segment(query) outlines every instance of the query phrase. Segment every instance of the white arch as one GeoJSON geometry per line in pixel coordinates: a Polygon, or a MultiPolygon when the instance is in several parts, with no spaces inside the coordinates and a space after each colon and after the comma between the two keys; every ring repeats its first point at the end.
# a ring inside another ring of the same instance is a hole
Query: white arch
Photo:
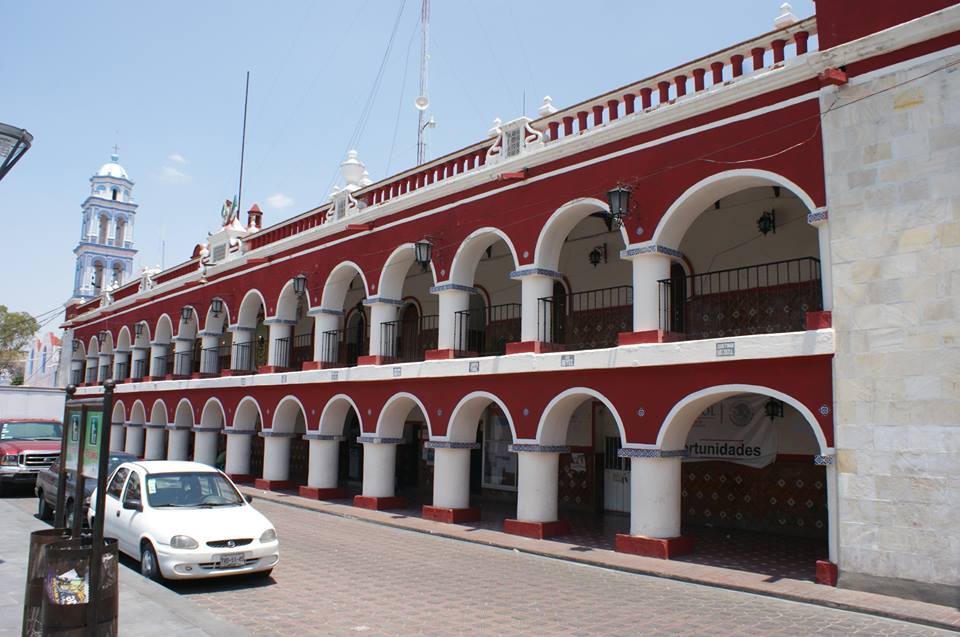
{"type": "Polygon", "coordinates": [[[146,409],[141,399],[136,399],[131,407],[130,414],[130,422],[134,424],[145,424],[146,420],[146,409]]]}
{"type": "Polygon", "coordinates": [[[78,349],[72,353],[72,360],[80,361],[86,358],[86,347],[82,341],[76,340],[75,342],[79,344],[78,349]]]}
{"type": "Polygon", "coordinates": [[[302,403],[298,397],[288,394],[279,401],[274,411],[270,429],[271,431],[285,433],[291,433],[295,432],[296,422],[296,414],[298,409],[303,418],[305,429],[307,421],[307,413],[302,403]]]}
{"type": "Polygon", "coordinates": [[[402,436],[405,420],[414,407],[418,407],[423,415],[431,438],[432,438],[432,428],[429,414],[421,400],[413,394],[406,392],[398,392],[390,397],[386,402],[380,412],[375,432],[377,437],[386,438],[398,438],[402,436]]]}
{"type": "MultiPolygon", "coordinates": [[[[297,320],[297,315],[298,297],[294,290],[293,277],[284,284],[278,297],[274,315],[272,318],[276,318],[286,320],[297,320]]],[[[309,290],[306,290],[303,296],[305,300],[307,310],[312,309],[310,298],[309,290]]]]}
{"type": "MultiPolygon", "coordinates": [[[[534,263],[539,267],[551,270],[558,270],[560,255],[566,238],[578,223],[592,214],[598,212],[609,212],[608,204],[595,198],[586,197],[574,200],[563,205],[555,211],[545,223],[538,238],[534,256],[534,263]]],[[[629,245],[630,239],[625,226],[621,226],[620,231],[624,246],[629,245]]]]}
{"type": "Polygon", "coordinates": [[[454,442],[463,442],[472,443],[476,442],[477,429],[480,418],[490,404],[496,404],[505,416],[509,425],[513,442],[517,440],[517,436],[512,416],[505,404],[498,396],[486,391],[474,391],[462,398],[452,410],[447,429],[447,435],[439,439],[454,442]]]}
{"type": "Polygon", "coordinates": [[[229,324],[230,312],[226,303],[221,297],[214,297],[208,307],[204,322],[203,328],[205,332],[223,334],[225,330],[224,328],[229,324]],[[212,301],[219,298],[223,306],[220,317],[214,316],[213,312],[212,301]],[[215,330],[213,326],[217,326],[215,330]]]}
{"type": "MultiPolygon", "coordinates": [[[[149,324],[146,320],[142,320],[137,323],[143,325],[140,336],[134,336],[134,344],[138,347],[148,347],[150,343],[152,331],[149,324]]],[[[133,325],[136,326],[137,322],[133,325]]]]}
{"type": "Polygon", "coordinates": [[[91,358],[95,357],[99,355],[99,340],[97,336],[92,336],[88,342],[87,350],[87,357],[91,358]]]}
{"type": "Polygon", "coordinates": [[[169,343],[172,339],[173,334],[172,321],[168,314],[164,313],[158,318],[156,328],[154,334],[154,342],[160,344],[169,343]]]}
{"type": "Polygon", "coordinates": [[[222,404],[219,399],[215,397],[211,397],[206,402],[201,412],[200,422],[200,426],[205,427],[218,426],[224,428],[226,421],[226,412],[222,404]]]}
{"type": "MultiPolygon", "coordinates": [[[[409,270],[415,261],[415,248],[413,243],[406,243],[397,247],[386,260],[381,270],[380,277],[376,294],[381,297],[392,299],[400,299],[402,295],[403,284],[409,270]]],[[[433,278],[433,284],[437,285],[436,272],[431,259],[430,268],[433,278]]]]}
{"type": "Polygon", "coordinates": [[[514,270],[519,269],[519,262],[515,247],[507,234],[498,228],[490,227],[485,227],[470,233],[461,243],[451,262],[448,280],[458,285],[473,286],[475,279],[476,269],[483,254],[489,247],[501,240],[506,244],[513,258],[514,270]]]}
{"type": "Polygon", "coordinates": [[[126,352],[130,350],[131,346],[131,336],[129,327],[124,324],[119,331],[117,339],[116,348],[116,352],[126,352]]]}
{"type": "Polygon", "coordinates": [[[245,430],[252,431],[256,429],[256,420],[258,416],[260,420],[261,428],[263,423],[262,410],[256,399],[251,396],[245,396],[238,404],[234,415],[233,424],[233,429],[245,430]]]}
{"type": "Polygon", "coordinates": [[[122,423],[126,421],[126,413],[125,406],[122,400],[115,402],[111,418],[111,423],[122,423]]]}
{"type": "Polygon", "coordinates": [[[585,401],[592,398],[602,403],[611,413],[617,426],[621,440],[621,445],[626,446],[625,428],[621,416],[610,400],[600,392],[588,387],[575,387],[564,391],[553,398],[544,409],[538,424],[536,439],[537,444],[546,445],[566,445],[569,422],[575,410],[585,401]]]}
{"type": "Polygon", "coordinates": [[[150,422],[151,425],[161,425],[166,426],[168,423],[168,414],[166,406],[162,399],[157,399],[154,403],[151,409],[150,422]]]}
{"type": "Polygon", "coordinates": [[[195,338],[199,327],[199,315],[196,309],[193,305],[187,305],[191,311],[191,319],[185,320],[181,317],[178,324],[177,336],[195,338]],[[185,332],[185,328],[188,330],[185,332]]]}
{"type": "Polygon", "coordinates": [[[749,188],[764,186],[780,186],[789,190],[799,198],[810,211],[814,211],[817,207],[812,198],[795,183],[776,173],[755,169],[735,169],[717,173],[698,182],[689,188],[675,201],[661,218],[654,232],[651,243],[677,249],[686,232],[693,223],[708,207],[721,198],[749,188]]]}
{"type": "Polygon", "coordinates": [[[348,413],[351,409],[356,413],[360,427],[361,432],[363,431],[362,424],[362,416],[360,411],[353,399],[346,395],[341,393],[334,396],[327,402],[322,411],[320,416],[318,432],[323,435],[346,435],[344,430],[348,413]]]}
{"type": "Polygon", "coordinates": [[[707,407],[728,397],[743,394],[756,394],[769,396],[782,401],[797,410],[806,420],[813,431],[822,455],[833,451],[827,444],[822,430],[815,416],[804,404],[788,394],[760,385],[738,384],[728,384],[709,387],[687,395],[672,408],[661,425],[655,446],[660,449],[673,450],[681,450],[685,448],[687,436],[695,420],[707,407]]]}
{"type": "Polygon", "coordinates": [[[179,427],[188,425],[192,427],[195,425],[194,414],[191,402],[186,398],[182,398],[178,403],[175,411],[174,424],[179,427]]]}
{"type": "Polygon", "coordinates": [[[248,291],[245,295],[238,310],[237,321],[237,325],[244,327],[256,327],[258,310],[262,306],[265,316],[267,307],[264,297],[260,291],[254,288],[248,291]]]}
{"type": "Polygon", "coordinates": [[[355,276],[359,275],[363,284],[363,297],[367,296],[369,288],[366,276],[360,267],[352,261],[344,261],[335,266],[328,276],[323,288],[320,307],[330,309],[343,310],[348,288],[355,276]]]}
{"type": "Polygon", "coordinates": [[[103,330],[107,333],[103,343],[100,343],[100,354],[113,354],[113,337],[112,332],[108,330],[103,330]]]}

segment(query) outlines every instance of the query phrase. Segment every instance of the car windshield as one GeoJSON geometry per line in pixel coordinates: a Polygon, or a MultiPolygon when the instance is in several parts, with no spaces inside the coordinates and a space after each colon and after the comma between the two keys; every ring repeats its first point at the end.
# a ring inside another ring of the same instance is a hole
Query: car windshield
{"type": "Polygon", "coordinates": [[[0,431],[0,440],[61,440],[62,425],[58,423],[42,422],[10,422],[2,424],[0,431]]]}
{"type": "Polygon", "coordinates": [[[244,500],[230,482],[221,473],[211,472],[185,472],[179,473],[147,474],[146,485],[147,500],[150,506],[156,508],[237,506],[243,504],[244,500]]]}

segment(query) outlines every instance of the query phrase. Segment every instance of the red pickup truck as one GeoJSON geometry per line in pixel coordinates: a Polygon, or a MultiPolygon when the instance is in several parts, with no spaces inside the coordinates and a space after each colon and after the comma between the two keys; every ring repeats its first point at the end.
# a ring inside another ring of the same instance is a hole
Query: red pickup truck
{"type": "Polygon", "coordinates": [[[26,418],[0,419],[0,490],[11,484],[35,484],[38,473],[55,462],[60,456],[62,425],[59,421],[26,418]]]}

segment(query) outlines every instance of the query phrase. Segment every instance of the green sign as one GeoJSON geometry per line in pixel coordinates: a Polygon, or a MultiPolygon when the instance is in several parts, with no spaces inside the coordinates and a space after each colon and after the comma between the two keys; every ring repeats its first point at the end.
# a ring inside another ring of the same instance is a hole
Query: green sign
{"type": "Polygon", "coordinates": [[[76,470],[78,465],[80,435],[81,415],[81,411],[79,410],[70,410],[68,413],[68,421],[65,433],[68,437],[67,440],[65,465],[67,469],[76,470]]]}
{"type": "Polygon", "coordinates": [[[98,475],[100,448],[101,446],[101,436],[103,435],[102,418],[102,412],[98,411],[86,411],[86,437],[83,448],[83,469],[82,473],[86,478],[96,479],[98,475]]]}

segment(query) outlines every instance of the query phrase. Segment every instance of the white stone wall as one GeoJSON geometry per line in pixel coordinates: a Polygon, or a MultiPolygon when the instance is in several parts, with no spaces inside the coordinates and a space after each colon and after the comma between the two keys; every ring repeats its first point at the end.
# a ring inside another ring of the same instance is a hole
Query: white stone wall
{"type": "Polygon", "coordinates": [[[960,59],[957,53],[880,72],[837,89],[824,90],[821,97],[833,273],[833,322],[836,333],[835,392],[839,505],[839,565],[843,584],[843,572],[951,586],[960,585],[960,319],[960,66],[941,68],[960,59]]]}

